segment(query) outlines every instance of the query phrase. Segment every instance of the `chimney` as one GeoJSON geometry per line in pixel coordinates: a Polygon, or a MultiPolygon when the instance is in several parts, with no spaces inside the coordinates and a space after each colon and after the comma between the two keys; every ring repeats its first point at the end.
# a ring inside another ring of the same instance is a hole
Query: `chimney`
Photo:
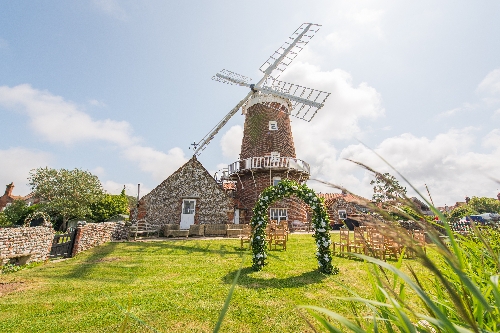
{"type": "Polygon", "coordinates": [[[6,188],[5,195],[9,197],[12,195],[13,190],[14,186],[13,182],[6,186],[6,188]]]}

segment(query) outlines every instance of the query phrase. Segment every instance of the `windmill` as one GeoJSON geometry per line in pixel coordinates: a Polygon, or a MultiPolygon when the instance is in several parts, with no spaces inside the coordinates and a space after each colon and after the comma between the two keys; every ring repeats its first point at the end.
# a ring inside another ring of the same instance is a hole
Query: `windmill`
{"type": "Polygon", "coordinates": [[[289,108],[284,108],[278,103],[273,103],[271,99],[266,100],[262,98],[262,102],[274,109],[287,112],[291,115],[309,122],[323,106],[330,93],[325,92],[278,80],[280,74],[284,71],[318,31],[321,25],[309,23],[303,23],[289,38],[259,69],[265,75],[255,84],[249,84],[250,79],[242,75],[227,70],[223,70],[211,79],[221,82],[233,85],[238,85],[250,88],[249,92],[209,133],[193,146],[194,151],[194,155],[199,155],[216,135],[236,113],[243,106],[254,96],[261,96],[268,95],[280,97],[289,101],[289,108]]]}
{"type": "MultiPolygon", "coordinates": [[[[283,179],[292,179],[301,183],[309,178],[310,168],[306,162],[296,158],[290,120],[290,115],[309,122],[324,105],[329,93],[278,80],[280,75],[286,69],[319,29],[320,25],[304,22],[292,35],[259,69],[265,75],[256,83],[251,85],[249,78],[224,69],[214,76],[214,80],[229,84],[243,86],[251,90],[206,136],[193,146],[195,156],[200,154],[214,137],[240,108],[245,116],[244,131],[239,160],[229,165],[223,173],[223,180],[233,181],[236,187],[235,195],[236,203],[234,214],[234,223],[249,223],[253,207],[263,189],[283,179]]],[[[290,197],[270,208],[270,219],[281,221],[307,220],[307,209],[302,202],[290,197]]]]}

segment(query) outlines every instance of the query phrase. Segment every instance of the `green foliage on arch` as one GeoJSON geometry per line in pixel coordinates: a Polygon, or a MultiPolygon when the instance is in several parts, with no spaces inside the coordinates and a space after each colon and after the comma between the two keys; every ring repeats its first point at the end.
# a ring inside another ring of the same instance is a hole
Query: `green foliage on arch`
{"type": "Polygon", "coordinates": [[[42,218],[44,222],[43,221],[43,226],[52,228],[52,224],[51,224],[49,215],[42,211],[37,211],[30,214],[25,218],[24,223],[24,227],[29,227],[31,221],[40,218],[42,218]]]}
{"type": "Polygon", "coordinates": [[[329,218],[322,199],[317,197],[314,191],[309,188],[304,184],[300,184],[291,180],[282,180],[275,186],[271,186],[267,188],[261,193],[257,202],[253,210],[253,216],[250,222],[253,230],[251,243],[253,254],[253,269],[257,271],[261,270],[267,262],[267,245],[265,231],[269,220],[268,213],[269,206],[276,201],[292,195],[295,195],[311,207],[313,212],[312,221],[315,230],[314,237],[316,241],[317,249],[316,255],[318,262],[318,267],[320,271],[326,274],[338,274],[339,269],[333,266],[332,263],[330,247],[331,243],[329,231],[329,218]]]}

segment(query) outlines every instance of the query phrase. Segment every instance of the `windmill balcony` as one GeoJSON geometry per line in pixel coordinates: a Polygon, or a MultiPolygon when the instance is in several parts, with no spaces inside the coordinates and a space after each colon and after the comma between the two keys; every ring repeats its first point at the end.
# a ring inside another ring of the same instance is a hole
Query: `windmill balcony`
{"type": "Polygon", "coordinates": [[[266,156],[264,157],[253,157],[238,161],[228,165],[227,176],[229,177],[236,174],[247,171],[266,170],[273,169],[271,170],[282,171],[293,170],[297,172],[301,172],[310,175],[310,168],[309,164],[302,160],[290,157],[282,157],[266,156]]]}

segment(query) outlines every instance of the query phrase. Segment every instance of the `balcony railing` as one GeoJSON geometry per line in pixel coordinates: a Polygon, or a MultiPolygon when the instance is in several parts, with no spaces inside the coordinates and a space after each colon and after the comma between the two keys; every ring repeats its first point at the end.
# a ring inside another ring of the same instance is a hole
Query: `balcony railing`
{"type": "Polygon", "coordinates": [[[290,157],[277,157],[267,156],[265,157],[253,157],[235,162],[229,165],[228,166],[228,176],[244,171],[251,170],[273,169],[282,170],[293,170],[305,173],[309,175],[310,173],[310,165],[302,160],[290,157]]]}

